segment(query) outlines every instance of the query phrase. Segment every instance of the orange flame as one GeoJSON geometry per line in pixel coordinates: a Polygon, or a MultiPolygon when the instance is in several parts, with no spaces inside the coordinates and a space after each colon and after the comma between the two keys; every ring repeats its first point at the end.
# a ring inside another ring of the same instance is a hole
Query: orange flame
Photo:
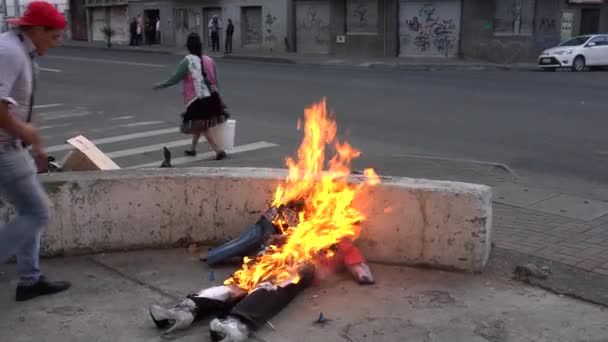
{"type": "MultiPolygon", "coordinates": [[[[299,214],[299,222],[296,227],[287,227],[283,232],[285,243],[279,246],[273,245],[263,254],[254,259],[245,258],[243,266],[230,278],[224,284],[234,284],[248,291],[253,291],[261,282],[270,282],[275,285],[299,281],[297,270],[303,263],[311,261],[321,252],[344,239],[356,240],[360,234],[360,224],[365,218],[363,214],[350,205],[364,184],[352,184],[348,182],[351,161],[359,156],[360,152],[347,143],[341,143],[336,138],[337,127],[335,121],[327,115],[325,98],[320,102],[305,110],[304,137],[298,151],[298,159],[287,158],[286,162],[289,172],[286,182],[277,187],[272,205],[276,206],[285,205],[294,201],[304,202],[303,210],[299,214]],[[336,153],[329,162],[329,169],[324,172],[326,145],[334,144],[336,153]]],[[[364,171],[368,184],[374,185],[379,183],[379,178],[371,168],[364,171]]],[[[274,222],[280,226],[286,222],[274,222]]],[[[302,127],[298,120],[298,128],[302,127]]]]}

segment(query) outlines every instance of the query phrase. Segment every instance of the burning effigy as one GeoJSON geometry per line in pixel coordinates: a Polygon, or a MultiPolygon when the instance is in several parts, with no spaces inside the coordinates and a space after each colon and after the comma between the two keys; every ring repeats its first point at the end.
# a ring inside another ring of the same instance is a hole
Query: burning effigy
{"type": "Polygon", "coordinates": [[[242,266],[220,286],[211,287],[190,295],[175,307],[168,309],[155,305],[150,308],[150,314],[156,325],[170,332],[188,327],[196,320],[214,314],[218,316],[209,323],[213,341],[234,342],[246,341],[252,332],[264,325],[304,289],[319,282],[328,275],[345,267],[361,285],[374,283],[373,275],[362,254],[354,244],[361,232],[361,224],[365,219],[364,214],[353,206],[353,202],[363,187],[379,184],[379,178],[372,168],[364,170],[365,182],[354,183],[349,181],[351,161],[361,153],[346,142],[340,142],[337,138],[337,127],[334,118],[327,112],[325,99],[305,111],[304,123],[298,120],[298,130],[303,128],[304,136],[298,151],[297,159],[287,158],[288,176],[277,188],[271,205],[254,225],[248,227],[240,237],[210,251],[207,262],[212,266],[234,257],[243,257],[242,266]],[[332,145],[336,149],[332,158],[326,161],[326,147],[332,145]]]}

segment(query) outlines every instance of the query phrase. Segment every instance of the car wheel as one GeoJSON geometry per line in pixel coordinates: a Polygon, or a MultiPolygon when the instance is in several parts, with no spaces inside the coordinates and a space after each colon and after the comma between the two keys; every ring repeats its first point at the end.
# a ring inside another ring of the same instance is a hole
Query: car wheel
{"type": "Polygon", "coordinates": [[[542,69],[544,70],[542,71],[552,72],[556,71],[556,68],[552,67],[546,67],[542,69]]]}
{"type": "Polygon", "coordinates": [[[573,60],[572,70],[576,72],[581,72],[585,70],[586,64],[585,58],[582,56],[578,56],[573,60]]]}

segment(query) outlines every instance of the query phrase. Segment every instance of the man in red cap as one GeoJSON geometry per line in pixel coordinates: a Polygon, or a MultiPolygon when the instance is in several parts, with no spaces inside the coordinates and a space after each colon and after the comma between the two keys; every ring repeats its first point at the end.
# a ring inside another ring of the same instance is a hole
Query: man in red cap
{"type": "Polygon", "coordinates": [[[34,1],[29,4],[22,18],[7,21],[17,27],[13,30],[0,35],[0,190],[11,204],[16,208],[17,216],[13,221],[0,227],[0,263],[5,262],[12,254],[17,256],[17,270],[20,280],[16,292],[16,301],[25,301],[39,296],[61,292],[71,287],[69,282],[52,282],[42,275],[39,268],[39,254],[41,233],[47,226],[49,212],[47,195],[36,177],[36,172],[46,170],[47,160],[40,133],[31,123],[37,67],[34,60],[36,55],[43,55],[51,48],[57,47],[66,25],[65,19],[52,4],[42,1],[34,1]],[[31,147],[32,153],[27,152],[27,146],[31,147]]]}

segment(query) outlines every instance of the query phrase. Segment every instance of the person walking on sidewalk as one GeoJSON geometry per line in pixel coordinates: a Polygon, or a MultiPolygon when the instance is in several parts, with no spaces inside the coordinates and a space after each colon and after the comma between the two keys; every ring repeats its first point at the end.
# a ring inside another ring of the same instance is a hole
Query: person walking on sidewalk
{"type": "Polygon", "coordinates": [[[129,45],[132,46],[138,45],[137,44],[137,19],[135,18],[134,17],[130,24],[130,41],[129,45]]]}
{"type": "Polygon", "coordinates": [[[36,55],[43,55],[51,48],[57,47],[66,26],[65,18],[52,4],[42,1],[34,1],[29,4],[22,18],[8,20],[9,24],[18,25],[16,29],[0,35],[0,189],[9,202],[16,208],[17,216],[13,221],[0,227],[0,263],[4,263],[14,254],[17,258],[17,272],[20,279],[16,292],[16,301],[24,301],[43,295],[53,294],[66,290],[72,285],[68,282],[52,282],[42,275],[39,266],[39,255],[41,232],[47,227],[49,212],[48,201],[45,192],[37,178],[36,171],[45,171],[48,163],[39,131],[30,123],[31,119],[37,67],[34,59],[36,55]],[[29,153],[23,146],[32,146],[34,161],[29,153]]]}
{"type": "Polygon", "coordinates": [[[214,15],[212,20],[211,29],[212,53],[213,52],[215,52],[219,53],[220,51],[220,38],[219,34],[221,29],[218,16],[214,15]]]}
{"type": "MultiPolygon", "coordinates": [[[[181,82],[183,83],[183,94],[186,111],[182,116],[181,133],[193,135],[191,149],[184,152],[189,156],[197,156],[196,148],[201,135],[205,136],[209,144],[216,153],[216,161],[227,157],[226,152],[218,146],[210,132],[210,128],[227,121],[229,115],[226,111],[217,91],[217,83],[215,73],[207,75],[202,60],[211,58],[202,55],[202,42],[198,34],[193,33],[188,36],[186,45],[189,53],[179,64],[176,71],[168,80],[154,86],[154,89],[160,89],[167,88],[181,82]]],[[[214,63],[210,66],[215,68],[214,63]]]]}
{"type": "Polygon", "coordinates": [[[231,54],[232,52],[232,43],[234,31],[234,26],[231,19],[228,19],[228,24],[226,29],[225,48],[225,53],[227,54],[231,54]]]}

